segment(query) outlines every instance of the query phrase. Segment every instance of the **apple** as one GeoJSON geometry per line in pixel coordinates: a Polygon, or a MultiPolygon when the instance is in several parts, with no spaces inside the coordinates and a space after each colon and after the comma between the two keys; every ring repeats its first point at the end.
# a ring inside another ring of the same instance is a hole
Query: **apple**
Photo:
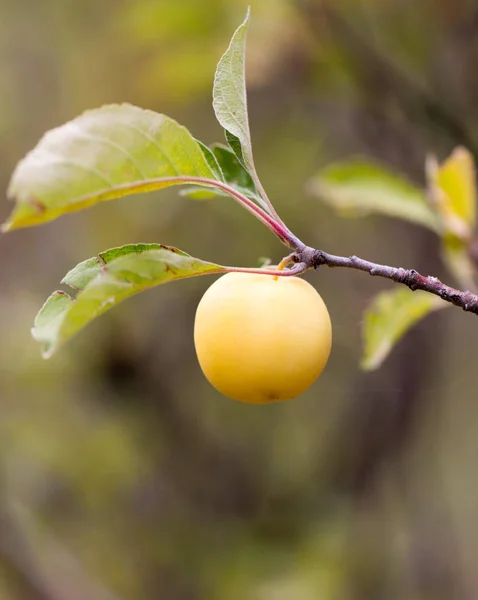
{"type": "Polygon", "coordinates": [[[326,305],[317,291],[305,280],[292,276],[275,277],[271,275],[232,272],[222,276],[209,287],[199,303],[195,317],[194,338],[198,361],[205,376],[218,391],[232,399],[248,403],[260,404],[293,399],[309,388],[322,372],[330,355],[332,336],[331,321],[326,305]]]}

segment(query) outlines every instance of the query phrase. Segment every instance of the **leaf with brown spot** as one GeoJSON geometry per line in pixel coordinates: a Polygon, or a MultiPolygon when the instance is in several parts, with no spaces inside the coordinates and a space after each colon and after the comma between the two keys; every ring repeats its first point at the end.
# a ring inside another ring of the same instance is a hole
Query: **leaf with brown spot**
{"type": "Polygon", "coordinates": [[[4,231],[41,224],[71,212],[83,209],[102,201],[118,198],[130,194],[160,189],[174,185],[188,184],[187,177],[198,177],[214,180],[218,179],[207,161],[201,148],[188,130],[167,116],[127,104],[106,106],[89,111],[69,122],[46,133],[34,149],[17,165],[10,182],[8,194],[16,203],[13,213],[3,227],[4,231]],[[178,177],[187,179],[182,181],[173,179],[178,177]]]}
{"type": "Polygon", "coordinates": [[[157,244],[137,244],[110,249],[100,254],[101,261],[94,257],[82,262],[69,272],[62,281],[77,291],[75,299],[62,291],[54,292],[48,299],[36,317],[32,333],[33,337],[43,345],[43,357],[48,358],[67,340],[97,317],[122,301],[138,293],[164,283],[179,279],[211,273],[220,273],[226,271],[225,267],[192,257],[176,248],[157,244]]]}

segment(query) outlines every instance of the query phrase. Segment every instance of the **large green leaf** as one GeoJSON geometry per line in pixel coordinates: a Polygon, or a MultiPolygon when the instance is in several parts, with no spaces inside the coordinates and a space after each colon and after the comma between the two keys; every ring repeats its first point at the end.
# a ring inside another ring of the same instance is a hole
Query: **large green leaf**
{"type": "Polygon", "coordinates": [[[440,228],[439,220],[427,202],[425,193],[402,178],[394,174],[382,166],[370,161],[359,159],[331,165],[316,175],[310,182],[309,188],[312,193],[341,213],[356,215],[372,213],[377,213],[410,221],[439,232],[440,228]]]}
{"type": "Polygon", "coordinates": [[[18,165],[13,175],[9,188],[9,195],[16,200],[16,206],[10,218],[4,226],[4,230],[34,225],[55,219],[63,214],[85,208],[103,200],[113,199],[124,195],[186,183],[188,177],[217,178],[198,143],[185,128],[166,116],[126,104],[113,105],[90,111],[60,127],[47,132],[37,146],[18,165]]]}
{"type": "Polygon", "coordinates": [[[158,244],[136,244],[111,249],[81,263],[68,273],[62,281],[76,291],[76,297],[71,296],[62,291],[56,291],[48,299],[38,314],[32,332],[33,337],[43,345],[43,357],[48,358],[57,350],[59,346],[94,319],[126,298],[155,286],[179,279],[210,273],[219,273],[225,271],[224,267],[194,258],[175,248],[158,244]]]}
{"type": "Polygon", "coordinates": [[[379,367],[399,340],[405,335],[407,331],[427,315],[432,312],[450,305],[445,302],[438,297],[423,291],[412,292],[404,287],[393,291],[389,291],[378,294],[364,313],[363,332],[363,341],[364,347],[361,367],[366,370],[373,370],[379,367]]]}

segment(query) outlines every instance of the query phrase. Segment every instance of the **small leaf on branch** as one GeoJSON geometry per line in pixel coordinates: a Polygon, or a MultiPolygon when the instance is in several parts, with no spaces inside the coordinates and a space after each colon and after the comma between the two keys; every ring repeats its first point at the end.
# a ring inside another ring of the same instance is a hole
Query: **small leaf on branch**
{"type": "Polygon", "coordinates": [[[226,180],[223,172],[217,158],[214,153],[213,150],[198,140],[197,142],[201,149],[205,157],[207,162],[214,174],[216,179],[221,181],[226,182],[226,180]]]}
{"type": "Polygon", "coordinates": [[[213,144],[212,150],[228,184],[234,187],[238,187],[243,190],[248,190],[247,196],[253,198],[258,196],[257,188],[250,174],[244,167],[232,149],[222,144],[213,144]]]}
{"type": "Polygon", "coordinates": [[[406,220],[439,232],[440,228],[439,220],[428,204],[425,193],[401,177],[396,175],[381,165],[362,159],[356,159],[350,161],[334,164],[324,169],[308,183],[310,191],[343,215],[359,216],[375,213],[406,220]]]}
{"type": "Polygon", "coordinates": [[[140,292],[174,280],[206,274],[224,272],[226,268],[193,257],[175,248],[158,244],[136,244],[111,249],[79,264],[66,275],[62,282],[67,284],[77,292],[74,298],[62,291],[54,292],[48,299],[38,314],[32,332],[33,337],[43,345],[43,357],[48,358],[67,340],[97,317],[120,302],[140,292]]]}
{"type": "Polygon", "coordinates": [[[227,130],[225,130],[225,134],[226,140],[230,148],[236,156],[241,165],[246,169],[247,169],[246,163],[243,155],[241,143],[238,137],[237,137],[227,130]]]}
{"type": "Polygon", "coordinates": [[[410,329],[427,315],[432,312],[450,305],[445,302],[438,297],[424,291],[412,291],[403,288],[378,294],[364,313],[363,332],[363,341],[364,347],[361,365],[364,370],[373,370],[378,368],[387,357],[393,348],[406,333],[410,329]]]}
{"type": "MultiPolygon", "coordinates": [[[[203,146],[204,154],[211,153],[212,157],[208,158],[208,162],[212,166],[213,160],[215,161],[217,172],[220,173],[221,179],[231,187],[238,191],[258,204],[263,205],[262,200],[258,192],[255,184],[250,174],[241,163],[232,149],[222,144],[213,144],[210,148],[203,146]]],[[[181,195],[187,196],[197,199],[204,199],[211,198],[215,196],[228,196],[225,192],[217,188],[200,188],[196,186],[191,186],[181,191],[181,195]]]]}
{"type": "Polygon", "coordinates": [[[172,181],[167,178],[176,177],[200,177],[217,180],[217,175],[211,167],[201,148],[186,128],[166,116],[126,104],[108,106],[86,112],[76,119],[46,133],[36,147],[17,166],[9,185],[9,196],[15,199],[17,205],[3,229],[7,230],[44,223],[67,213],[88,207],[100,201],[113,199],[126,195],[186,183],[188,181],[172,181]],[[157,181],[151,186],[145,185],[149,180],[166,178],[163,183],[157,181]]]}

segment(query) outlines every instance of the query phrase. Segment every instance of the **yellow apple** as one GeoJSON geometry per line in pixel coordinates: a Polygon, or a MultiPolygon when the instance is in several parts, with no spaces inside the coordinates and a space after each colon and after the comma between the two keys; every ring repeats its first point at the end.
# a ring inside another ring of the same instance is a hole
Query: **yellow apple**
{"type": "Polygon", "coordinates": [[[315,289],[303,279],[291,276],[274,277],[270,275],[232,272],[221,277],[212,284],[201,299],[196,312],[194,335],[195,345],[199,363],[207,379],[222,394],[236,400],[249,403],[264,403],[293,399],[310,387],[324,369],[330,354],[332,334],[329,313],[321,297],[315,289]]]}

